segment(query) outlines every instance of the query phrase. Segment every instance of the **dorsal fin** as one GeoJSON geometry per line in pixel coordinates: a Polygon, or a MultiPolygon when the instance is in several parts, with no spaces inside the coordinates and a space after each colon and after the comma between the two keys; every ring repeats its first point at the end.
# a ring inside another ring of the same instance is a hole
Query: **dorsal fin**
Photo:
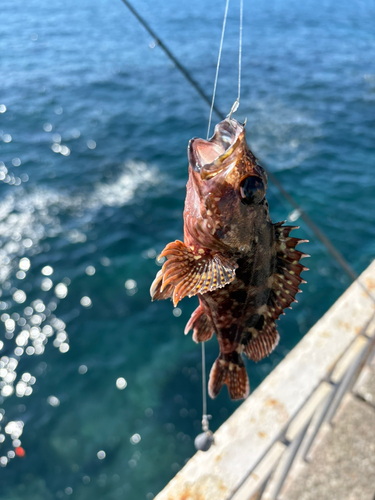
{"type": "Polygon", "coordinates": [[[150,291],[152,299],[166,298],[166,293],[172,297],[174,306],[176,306],[180,300],[186,296],[191,297],[197,294],[201,294],[221,288],[232,282],[235,278],[235,271],[237,264],[229,259],[218,253],[212,253],[208,250],[201,248],[194,250],[186,246],[183,242],[178,240],[168,244],[160,255],[160,257],[166,257],[167,259],[154,281],[150,291]]]}
{"type": "Polygon", "coordinates": [[[273,280],[270,304],[275,310],[273,315],[275,320],[282,313],[285,308],[290,307],[292,302],[297,302],[295,298],[296,294],[301,292],[298,285],[305,282],[300,276],[301,272],[309,269],[299,263],[300,259],[306,257],[310,256],[295,249],[296,245],[309,241],[304,239],[294,238],[289,236],[291,231],[300,227],[296,226],[282,226],[282,222],[275,225],[276,250],[277,254],[276,265],[276,271],[273,275],[273,280]]]}
{"type": "Polygon", "coordinates": [[[283,222],[274,225],[275,231],[276,257],[276,268],[274,272],[270,277],[268,282],[270,290],[267,303],[261,307],[256,315],[257,323],[244,329],[242,335],[242,342],[246,356],[254,361],[258,361],[269,355],[277,345],[279,340],[279,335],[276,328],[275,322],[283,312],[285,308],[290,307],[292,302],[296,302],[295,295],[301,292],[299,285],[306,282],[300,276],[301,272],[308,269],[299,263],[300,259],[309,256],[294,249],[298,244],[307,241],[289,236],[291,230],[299,228],[296,226],[282,226],[283,222]]]}

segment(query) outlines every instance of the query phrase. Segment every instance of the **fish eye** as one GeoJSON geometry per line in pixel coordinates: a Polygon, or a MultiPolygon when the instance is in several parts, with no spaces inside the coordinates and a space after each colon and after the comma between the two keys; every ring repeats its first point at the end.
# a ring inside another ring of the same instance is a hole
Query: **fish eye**
{"type": "Polygon", "coordinates": [[[240,192],[241,200],[244,204],[249,205],[253,205],[258,204],[264,199],[265,195],[265,187],[262,179],[256,176],[249,176],[241,181],[240,186],[240,192]]]}

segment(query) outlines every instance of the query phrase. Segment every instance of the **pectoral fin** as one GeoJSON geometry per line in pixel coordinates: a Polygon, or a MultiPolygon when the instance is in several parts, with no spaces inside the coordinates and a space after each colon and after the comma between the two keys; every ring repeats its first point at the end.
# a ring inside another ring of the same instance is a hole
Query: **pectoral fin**
{"type": "Polygon", "coordinates": [[[154,281],[150,290],[152,299],[159,299],[166,298],[171,296],[175,307],[180,300],[186,296],[191,297],[197,294],[203,294],[223,287],[232,282],[235,278],[235,270],[238,265],[219,253],[212,253],[208,250],[202,249],[195,251],[188,247],[182,242],[178,240],[167,245],[159,257],[166,257],[167,259],[154,281]]]}

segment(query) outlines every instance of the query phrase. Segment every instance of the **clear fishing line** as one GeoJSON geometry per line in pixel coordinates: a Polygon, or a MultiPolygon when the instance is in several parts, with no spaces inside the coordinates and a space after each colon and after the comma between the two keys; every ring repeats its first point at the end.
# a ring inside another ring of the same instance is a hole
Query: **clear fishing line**
{"type": "Polygon", "coordinates": [[[216,70],[212,100],[209,116],[209,119],[207,133],[207,140],[208,140],[210,132],[211,121],[212,119],[212,114],[214,106],[218,77],[220,64],[221,60],[221,56],[225,31],[227,17],[229,4],[229,0],[226,0],[226,4],[225,9],[222,29],[220,45],[216,70]]]}
{"type": "MultiPolygon", "coordinates": [[[[206,377],[205,343],[201,342],[202,368],[202,427],[203,433],[196,437],[195,444],[196,448],[204,451],[208,450],[213,442],[213,436],[209,429],[209,421],[210,415],[207,414],[207,400],[206,377]]],[[[216,72],[214,84],[212,101],[210,110],[207,134],[207,141],[209,138],[212,116],[215,101],[217,84],[222,52],[225,30],[229,4],[229,0],[226,1],[224,16],[221,37],[216,72]]],[[[243,20],[243,0],[240,0],[240,14],[239,37],[238,79],[238,96],[230,111],[229,118],[231,118],[232,114],[237,110],[240,102],[241,82],[242,56],[242,42],[243,20]]]]}
{"type": "Polygon", "coordinates": [[[240,0],[240,15],[239,38],[239,51],[238,74],[238,95],[236,100],[232,106],[231,110],[229,114],[229,118],[230,120],[232,115],[238,108],[240,103],[241,85],[241,81],[242,59],[242,43],[243,21],[243,0],[240,0]]]}

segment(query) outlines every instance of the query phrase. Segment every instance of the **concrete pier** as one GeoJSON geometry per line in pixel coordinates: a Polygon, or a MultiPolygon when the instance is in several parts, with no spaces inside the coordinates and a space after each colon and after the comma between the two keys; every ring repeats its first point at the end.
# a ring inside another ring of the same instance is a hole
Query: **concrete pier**
{"type": "Polygon", "coordinates": [[[375,343],[375,260],[314,326],[299,343],[225,423],[215,432],[215,445],[207,452],[198,452],[157,496],[156,500],[308,500],[312,499],[373,500],[375,492],[375,368],[372,360],[375,343]]]}

